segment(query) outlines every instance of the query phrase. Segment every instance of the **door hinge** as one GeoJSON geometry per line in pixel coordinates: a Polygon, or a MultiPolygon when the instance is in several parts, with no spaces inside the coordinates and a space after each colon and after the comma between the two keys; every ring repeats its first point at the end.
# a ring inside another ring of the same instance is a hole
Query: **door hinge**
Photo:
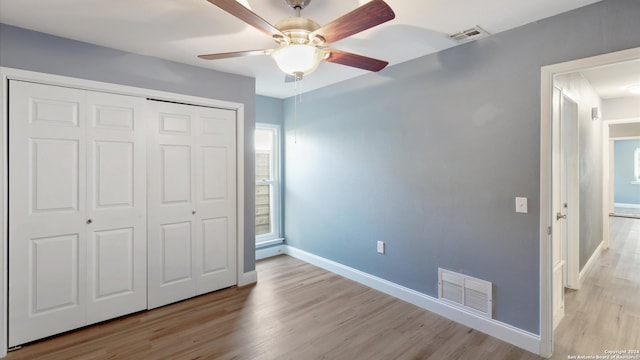
{"type": "Polygon", "coordinates": [[[547,234],[550,235],[552,234],[552,228],[550,225],[547,229],[547,234]]]}

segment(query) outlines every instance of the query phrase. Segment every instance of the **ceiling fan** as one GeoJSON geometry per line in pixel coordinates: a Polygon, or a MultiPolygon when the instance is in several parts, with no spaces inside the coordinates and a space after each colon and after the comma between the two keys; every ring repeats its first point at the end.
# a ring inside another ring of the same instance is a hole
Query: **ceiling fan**
{"type": "Polygon", "coordinates": [[[199,55],[201,59],[212,60],[255,55],[269,55],[273,58],[280,69],[295,80],[301,80],[303,76],[313,72],[321,61],[326,61],[376,72],[387,66],[388,62],[352,53],[326,47],[325,46],[395,18],[393,10],[382,0],[373,0],[338,18],[325,25],[321,26],[312,20],[300,16],[300,12],[309,4],[311,0],[285,0],[286,3],[296,11],[296,16],[281,20],[274,26],[235,0],[206,0],[209,2],[266,34],[272,37],[279,46],[278,48],[199,55]]]}

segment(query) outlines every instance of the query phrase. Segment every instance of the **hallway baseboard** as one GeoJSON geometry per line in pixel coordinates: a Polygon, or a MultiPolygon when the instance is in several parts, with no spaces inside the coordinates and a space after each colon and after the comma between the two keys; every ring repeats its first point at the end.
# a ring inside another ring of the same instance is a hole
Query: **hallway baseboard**
{"type": "Polygon", "coordinates": [[[582,285],[583,279],[585,275],[594,264],[597,260],[602,252],[604,241],[597,246],[597,247],[583,268],[583,269],[580,270],[579,275],[579,281],[582,285]]]}

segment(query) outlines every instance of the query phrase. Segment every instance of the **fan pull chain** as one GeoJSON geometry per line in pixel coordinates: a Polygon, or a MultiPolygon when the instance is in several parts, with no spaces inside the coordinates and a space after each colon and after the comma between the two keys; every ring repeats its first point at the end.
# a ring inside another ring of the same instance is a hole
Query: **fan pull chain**
{"type": "Polygon", "coordinates": [[[298,81],[297,76],[294,81],[295,92],[294,93],[294,144],[297,144],[297,126],[298,128],[297,119],[297,99],[299,92],[298,85],[298,81]]]}
{"type": "Polygon", "coordinates": [[[297,110],[298,102],[302,103],[302,91],[301,76],[296,75],[295,78],[294,82],[295,86],[294,99],[294,144],[297,144],[297,137],[298,119],[297,110]]]}

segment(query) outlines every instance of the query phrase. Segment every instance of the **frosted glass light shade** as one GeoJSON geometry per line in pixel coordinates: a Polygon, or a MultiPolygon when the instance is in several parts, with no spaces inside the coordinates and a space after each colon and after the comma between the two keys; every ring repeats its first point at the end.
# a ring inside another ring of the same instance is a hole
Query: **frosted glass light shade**
{"type": "Polygon", "coordinates": [[[323,57],[323,50],[314,46],[298,44],[290,44],[288,45],[284,45],[272,52],[271,56],[282,71],[288,74],[293,75],[300,73],[307,75],[315,70],[323,57]]]}
{"type": "Polygon", "coordinates": [[[627,91],[632,94],[640,94],[640,84],[635,84],[637,85],[632,85],[628,87],[627,86],[627,91]]]}

